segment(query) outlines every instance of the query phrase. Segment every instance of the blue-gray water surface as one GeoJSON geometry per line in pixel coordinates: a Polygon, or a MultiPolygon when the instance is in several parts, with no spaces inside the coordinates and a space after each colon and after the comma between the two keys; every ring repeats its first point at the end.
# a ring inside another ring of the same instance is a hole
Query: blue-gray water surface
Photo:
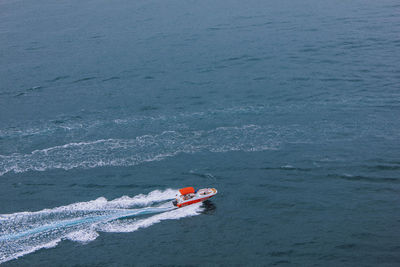
{"type": "Polygon", "coordinates": [[[95,0],[2,0],[0,4],[0,263],[12,266],[75,266],[187,265],[380,266],[399,266],[400,260],[400,4],[393,0],[322,1],[318,0],[293,1],[229,0],[225,1],[95,0]],[[220,192],[208,202],[175,210],[170,201],[183,186],[216,187],[220,192]]]}

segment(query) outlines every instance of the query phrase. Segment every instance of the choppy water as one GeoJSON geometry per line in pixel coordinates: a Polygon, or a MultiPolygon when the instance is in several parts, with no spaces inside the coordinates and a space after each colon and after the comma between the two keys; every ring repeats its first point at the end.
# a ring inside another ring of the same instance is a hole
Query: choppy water
{"type": "Polygon", "coordinates": [[[400,263],[400,90],[400,17],[400,5],[393,0],[373,1],[204,1],[41,1],[4,0],[0,4],[0,262],[7,265],[175,265],[190,263],[194,265],[266,265],[395,266],[400,263]],[[216,187],[220,193],[208,203],[174,210],[169,201],[180,186],[216,187]]]}

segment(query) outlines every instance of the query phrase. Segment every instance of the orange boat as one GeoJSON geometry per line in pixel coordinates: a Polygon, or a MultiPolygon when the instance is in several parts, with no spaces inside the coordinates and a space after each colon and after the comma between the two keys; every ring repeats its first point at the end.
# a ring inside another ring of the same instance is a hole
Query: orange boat
{"type": "Polygon", "coordinates": [[[195,191],[193,187],[187,187],[179,190],[179,191],[181,195],[177,196],[173,203],[176,207],[181,207],[189,205],[196,203],[201,202],[210,198],[217,194],[217,190],[214,188],[206,188],[195,191]]]}

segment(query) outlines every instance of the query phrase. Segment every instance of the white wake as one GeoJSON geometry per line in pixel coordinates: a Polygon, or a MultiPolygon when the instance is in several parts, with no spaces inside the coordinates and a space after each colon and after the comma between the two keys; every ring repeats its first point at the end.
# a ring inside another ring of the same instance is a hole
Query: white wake
{"type": "Polygon", "coordinates": [[[235,127],[220,127],[206,131],[165,131],[159,134],[139,136],[133,139],[104,139],[81,142],[75,142],[33,151],[27,154],[16,153],[9,155],[0,155],[0,176],[10,172],[19,173],[29,171],[45,171],[51,169],[62,169],[67,170],[77,168],[93,168],[105,166],[133,166],[146,162],[157,161],[183,153],[213,152],[217,153],[233,151],[261,151],[275,149],[279,146],[278,138],[280,130],[263,126],[250,125],[235,127]]]}
{"type": "Polygon", "coordinates": [[[74,203],[69,205],[33,212],[21,212],[10,214],[0,214],[0,263],[8,261],[33,252],[40,249],[53,247],[63,240],[70,240],[85,243],[95,240],[101,232],[132,232],[141,228],[145,228],[164,220],[179,219],[184,217],[197,215],[201,212],[200,203],[177,209],[172,205],[171,201],[179,191],[171,189],[163,191],[155,190],[146,195],[141,194],[133,197],[125,196],[109,201],[103,197],[91,201],[74,203]]]}

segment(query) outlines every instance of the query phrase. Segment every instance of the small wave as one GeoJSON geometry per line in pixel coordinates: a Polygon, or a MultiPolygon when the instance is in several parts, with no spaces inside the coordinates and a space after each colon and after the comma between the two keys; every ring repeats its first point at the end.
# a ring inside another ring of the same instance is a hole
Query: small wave
{"type": "Polygon", "coordinates": [[[102,139],[93,141],[69,143],[67,144],[34,151],[28,154],[15,153],[10,155],[0,155],[0,176],[12,171],[16,173],[31,171],[43,171],[51,169],[62,169],[67,170],[75,168],[92,168],[106,166],[131,166],[147,162],[163,160],[168,157],[172,157],[180,153],[216,152],[241,151],[260,151],[272,149],[276,149],[278,145],[275,130],[270,128],[253,125],[247,125],[238,127],[221,127],[208,131],[186,131],[182,132],[172,131],[165,131],[157,135],[145,135],[137,137],[133,139],[102,139]]]}
{"type": "Polygon", "coordinates": [[[369,166],[365,166],[365,168],[366,168],[373,171],[396,171],[400,170],[400,165],[388,164],[375,164],[377,165],[369,166]]]}
{"type": "Polygon", "coordinates": [[[47,82],[56,82],[60,80],[62,80],[67,79],[71,76],[65,75],[61,76],[58,76],[50,80],[47,80],[47,82]]]}
{"type": "Polygon", "coordinates": [[[92,80],[98,78],[96,77],[84,77],[86,78],[82,78],[74,81],[71,83],[78,83],[87,81],[92,80]]]}
{"type": "Polygon", "coordinates": [[[399,183],[400,181],[400,179],[395,177],[376,177],[360,175],[342,174],[328,174],[327,176],[331,178],[336,178],[345,180],[350,181],[359,182],[357,181],[363,182],[382,183],[399,183]]]}
{"type": "Polygon", "coordinates": [[[195,170],[191,170],[186,174],[188,174],[199,177],[203,178],[212,179],[215,181],[216,179],[216,177],[210,173],[202,173],[198,172],[195,170]]]}
{"type": "Polygon", "coordinates": [[[155,190],[146,195],[142,194],[132,197],[125,196],[109,201],[103,197],[87,202],[80,202],[65,206],[33,212],[20,212],[12,214],[0,214],[0,263],[8,261],[33,252],[40,249],[53,247],[63,240],[69,240],[84,243],[91,242],[99,236],[99,232],[133,232],[141,228],[145,228],[165,220],[179,219],[184,217],[198,215],[201,211],[200,204],[177,209],[169,202],[177,193],[177,190],[169,189],[163,191],[155,190]],[[147,217],[137,217],[146,215],[147,217]]]}
{"type": "Polygon", "coordinates": [[[260,169],[265,170],[277,170],[294,171],[300,171],[305,172],[312,171],[312,168],[296,167],[295,167],[291,165],[287,164],[279,167],[264,167],[260,169]]]}

